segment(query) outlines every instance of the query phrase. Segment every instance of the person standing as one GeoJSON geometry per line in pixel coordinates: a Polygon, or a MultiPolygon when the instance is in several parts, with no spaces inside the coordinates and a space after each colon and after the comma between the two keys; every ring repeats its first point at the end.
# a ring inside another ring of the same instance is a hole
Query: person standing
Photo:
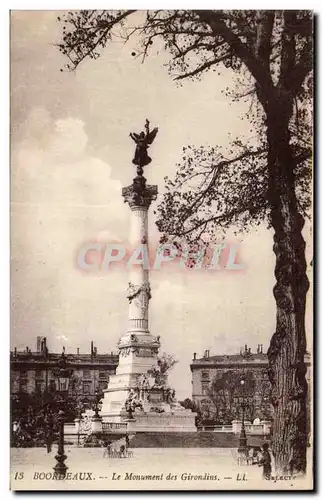
{"type": "Polygon", "coordinates": [[[126,446],[126,450],[128,450],[130,444],[130,440],[128,434],[126,434],[125,440],[126,446]]]}
{"type": "Polygon", "coordinates": [[[269,447],[268,443],[264,443],[262,447],[262,456],[260,461],[259,462],[259,466],[263,466],[263,478],[267,480],[271,479],[271,468],[272,470],[271,463],[271,457],[269,451],[269,447]]]}

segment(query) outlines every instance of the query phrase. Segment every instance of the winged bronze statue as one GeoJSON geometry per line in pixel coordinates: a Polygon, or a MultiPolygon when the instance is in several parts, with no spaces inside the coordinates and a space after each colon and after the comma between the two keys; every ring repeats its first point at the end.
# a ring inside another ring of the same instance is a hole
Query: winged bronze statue
{"type": "Polygon", "coordinates": [[[150,123],[148,119],[146,119],[145,132],[143,131],[138,134],[136,133],[130,133],[130,137],[133,139],[136,144],[135,156],[132,161],[138,167],[137,172],[138,170],[138,175],[142,175],[143,171],[142,168],[147,165],[152,161],[148,155],[147,150],[154,140],[156,136],[158,131],[158,127],[155,127],[151,132],[149,128],[150,123]]]}

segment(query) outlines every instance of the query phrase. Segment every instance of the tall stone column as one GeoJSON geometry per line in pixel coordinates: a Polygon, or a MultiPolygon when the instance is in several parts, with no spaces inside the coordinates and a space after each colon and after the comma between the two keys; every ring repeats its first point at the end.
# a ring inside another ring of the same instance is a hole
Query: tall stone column
{"type": "Polygon", "coordinates": [[[102,410],[103,421],[122,421],[125,410],[125,403],[130,391],[138,389],[138,379],[156,364],[160,344],[159,337],[152,336],[149,330],[148,317],[149,302],[151,295],[149,280],[148,221],[148,212],[151,202],[157,198],[157,186],[146,185],[146,180],[143,176],[138,174],[131,185],[123,188],[122,194],[130,209],[130,233],[129,238],[131,246],[131,253],[137,250],[137,257],[141,264],[130,265],[127,295],[129,304],[127,329],[121,337],[118,343],[119,353],[119,363],[115,374],[110,377],[109,385],[105,393],[102,410]]]}
{"type": "Polygon", "coordinates": [[[149,280],[148,216],[148,212],[151,202],[157,198],[157,186],[146,186],[146,179],[142,176],[137,176],[134,180],[133,184],[123,189],[122,193],[125,200],[129,205],[131,213],[130,226],[130,235],[129,239],[132,253],[134,252],[141,261],[143,265],[130,263],[129,276],[129,285],[127,295],[129,302],[128,333],[140,335],[149,334],[148,317],[149,301],[151,297],[151,293],[149,280]]]}
{"type": "Polygon", "coordinates": [[[120,355],[117,373],[144,373],[155,364],[159,346],[159,339],[150,334],[148,321],[149,301],[151,297],[149,278],[148,220],[148,212],[151,202],[157,198],[157,186],[146,185],[146,180],[142,175],[138,175],[130,186],[123,188],[122,194],[130,209],[130,236],[131,252],[136,254],[140,264],[130,264],[127,297],[129,305],[127,330],[120,340],[118,345],[120,355]]]}
{"type": "Polygon", "coordinates": [[[129,272],[129,284],[127,294],[129,302],[128,333],[149,333],[148,318],[149,301],[151,297],[151,292],[149,280],[149,271],[147,268],[149,264],[148,235],[148,206],[131,206],[130,203],[131,215],[130,243],[133,250],[138,251],[138,255],[143,261],[143,265],[131,265],[129,272]]]}

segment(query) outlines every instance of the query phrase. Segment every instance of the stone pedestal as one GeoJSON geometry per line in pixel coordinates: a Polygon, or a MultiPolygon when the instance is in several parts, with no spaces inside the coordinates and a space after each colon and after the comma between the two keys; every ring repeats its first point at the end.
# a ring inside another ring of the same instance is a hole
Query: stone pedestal
{"type": "Polygon", "coordinates": [[[75,433],[78,433],[76,434],[80,433],[80,418],[76,418],[74,419],[75,429],[75,433]]]}
{"type": "Polygon", "coordinates": [[[91,433],[101,433],[102,431],[102,421],[101,417],[94,417],[96,416],[92,417],[91,426],[91,433]]]}
{"type": "Polygon", "coordinates": [[[232,432],[235,434],[239,434],[241,431],[242,425],[242,421],[240,420],[233,420],[232,423],[232,432]]]}
{"type": "Polygon", "coordinates": [[[135,420],[127,422],[127,432],[196,432],[195,421],[195,415],[189,410],[184,410],[181,412],[147,413],[134,413],[135,420]]]}

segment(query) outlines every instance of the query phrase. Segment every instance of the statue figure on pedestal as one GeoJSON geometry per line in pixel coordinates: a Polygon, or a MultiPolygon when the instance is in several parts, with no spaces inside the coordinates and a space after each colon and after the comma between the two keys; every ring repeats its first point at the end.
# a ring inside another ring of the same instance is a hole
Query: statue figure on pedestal
{"type": "Polygon", "coordinates": [[[130,282],[128,283],[127,296],[127,297],[130,303],[131,303],[133,299],[137,297],[141,292],[143,292],[147,295],[147,300],[151,300],[151,292],[150,285],[149,283],[145,283],[141,285],[136,285],[130,282]]]}
{"type": "Polygon", "coordinates": [[[140,401],[145,401],[146,397],[146,393],[149,388],[150,390],[150,385],[148,377],[145,373],[142,373],[138,378],[138,382],[137,380],[138,385],[139,397],[140,401]]]}
{"type": "Polygon", "coordinates": [[[147,150],[154,140],[158,132],[158,128],[156,127],[150,132],[149,127],[150,122],[147,118],[146,121],[145,128],[146,132],[143,131],[138,134],[136,133],[130,133],[130,137],[133,139],[136,144],[135,156],[132,161],[137,167],[137,174],[141,177],[143,174],[143,167],[147,165],[151,162],[151,158],[148,155],[147,150]]]}
{"type": "Polygon", "coordinates": [[[138,380],[139,388],[142,389],[149,389],[150,387],[149,379],[147,375],[148,374],[142,373],[144,374],[141,374],[138,380]]]}
{"type": "Polygon", "coordinates": [[[175,390],[168,387],[165,392],[165,400],[170,406],[170,407],[174,409],[174,408],[183,409],[183,408],[176,398],[176,394],[175,390]]]}
{"type": "Polygon", "coordinates": [[[142,403],[138,397],[138,395],[132,388],[129,392],[128,397],[125,403],[125,408],[128,414],[129,419],[134,419],[133,414],[137,408],[143,410],[143,406],[142,403]]]}
{"type": "Polygon", "coordinates": [[[165,384],[163,375],[157,361],[157,365],[153,367],[148,371],[148,375],[154,379],[153,387],[158,388],[156,387],[163,388],[165,384]]]}
{"type": "Polygon", "coordinates": [[[131,390],[129,393],[127,400],[125,402],[125,407],[126,411],[128,414],[128,418],[132,420],[133,418],[132,400],[134,396],[134,392],[131,390]]]}

